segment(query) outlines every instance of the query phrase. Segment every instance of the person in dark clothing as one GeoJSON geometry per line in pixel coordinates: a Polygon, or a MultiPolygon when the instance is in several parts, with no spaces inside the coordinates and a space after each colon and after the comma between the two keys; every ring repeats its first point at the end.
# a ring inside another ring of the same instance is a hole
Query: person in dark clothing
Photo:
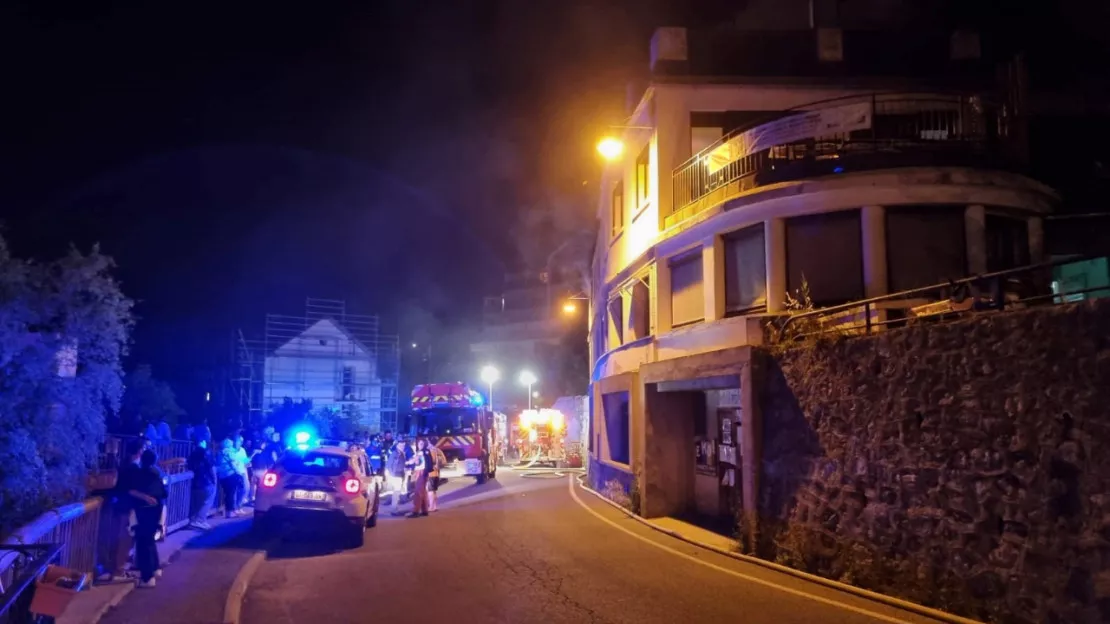
{"type": "Polygon", "coordinates": [[[155,587],[155,573],[160,569],[160,562],[157,550],[156,535],[160,528],[163,508],[168,494],[161,471],[157,467],[157,456],[151,449],[142,453],[140,470],[136,473],[130,494],[137,501],[134,510],[136,516],[135,541],[135,559],[140,572],[139,587],[155,587]]]}
{"type": "Polygon", "coordinates": [[[254,500],[258,489],[266,472],[272,469],[278,463],[278,453],[276,445],[270,440],[263,439],[260,443],[256,453],[250,461],[252,470],[250,499],[254,500]]]}
{"type": "Polygon", "coordinates": [[[189,527],[198,530],[207,530],[211,528],[207,521],[217,490],[216,470],[211,454],[207,448],[207,443],[201,440],[191,453],[187,461],[188,468],[193,474],[190,505],[189,527]]]}
{"type": "Polygon", "coordinates": [[[143,441],[139,439],[130,439],[124,448],[124,456],[118,469],[116,484],[113,489],[111,508],[107,526],[102,529],[105,541],[103,552],[102,571],[99,581],[108,582],[128,580],[126,571],[132,540],[129,530],[130,516],[136,502],[131,492],[138,479],[140,457],[143,450],[143,441]]]}

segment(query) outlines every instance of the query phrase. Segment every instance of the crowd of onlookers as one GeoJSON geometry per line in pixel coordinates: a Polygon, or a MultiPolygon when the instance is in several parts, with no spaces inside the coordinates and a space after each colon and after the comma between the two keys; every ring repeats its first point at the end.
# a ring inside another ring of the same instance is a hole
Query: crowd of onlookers
{"type": "MultiPolygon", "coordinates": [[[[232,518],[248,513],[245,508],[252,504],[263,475],[278,463],[285,448],[281,434],[270,428],[248,435],[238,431],[220,441],[217,448],[213,448],[211,431],[205,421],[195,426],[182,425],[172,434],[166,422],[149,423],[143,436],[129,439],[119,453],[116,484],[106,493],[110,501],[103,537],[107,542],[102,549],[100,581],[136,580],[129,573],[129,562],[136,571],[139,587],[153,587],[162,571],[156,543],[165,533],[168,480],[159,463],[159,449],[167,449],[170,442],[189,441],[193,444],[185,465],[193,472],[188,527],[195,530],[211,529],[208,520],[219,493],[225,517],[232,518]]],[[[383,477],[390,497],[392,515],[405,515],[400,506],[411,500],[410,518],[422,517],[438,510],[438,489],[443,480],[440,473],[447,463],[444,453],[422,436],[413,440],[395,438],[390,430],[379,436],[361,435],[357,440],[337,443],[347,448],[361,448],[367,453],[372,473],[383,477]]]]}

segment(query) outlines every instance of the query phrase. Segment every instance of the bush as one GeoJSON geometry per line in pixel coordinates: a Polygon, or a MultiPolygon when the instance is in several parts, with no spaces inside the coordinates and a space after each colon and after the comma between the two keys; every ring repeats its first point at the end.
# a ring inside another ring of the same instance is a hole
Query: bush
{"type": "Polygon", "coordinates": [[[53,506],[71,502],[83,496],[85,475],[97,457],[98,445],[104,434],[106,411],[118,411],[123,390],[121,360],[126,353],[132,323],[132,301],[124,296],[112,275],[113,261],[95,248],[87,255],[76,250],[48,264],[14,259],[0,238],[0,419],[0,535],[8,532],[53,506]]]}

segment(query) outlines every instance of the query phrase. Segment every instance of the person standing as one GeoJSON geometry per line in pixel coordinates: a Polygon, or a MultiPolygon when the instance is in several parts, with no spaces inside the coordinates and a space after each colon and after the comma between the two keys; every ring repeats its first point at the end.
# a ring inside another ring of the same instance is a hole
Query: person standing
{"type": "Polygon", "coordinates": [[[241,482],[238,491],[238,503],[237,508],[241,508],[249,502],[250,490],[250,465],[255,453],[249,455],[244,446],[244,435],[240,432],[235,435],[234,451],[241,482]]]}
{"type": "Polygon", "coordinates": [[[135,538],[135,560],[140,572],[139,587],[149,588],[155,586],[155,577],[161,566],[157,550],[156,537],[161,527],[163,509],[168,494],[161,471],[157,467],[157,456],[152,450],[146,450],[141,457],[141,467],[129,493],[136,500],[134,512],[136,517],[135,538]]]}
{"type": "Polygon", "coordinates": [[[215,467],[205,441],[199,441],[188,458],[188,468],[193,474],[190,504],[189,528],[200,530],[207,530],[212,527],[207,521],[216,493],[216,488],[217,479],[215,467]]]}
{"type": "Polygon", "coordinates": [[[136,438],[128,440],[124,449],[125,454],[117,472],[117,480],[113,492],[108,525],[102,529],[106,545],[102,564],[103,572],[98,580],[102,582],[116,582],[127,580],[126,569],[132,544],[132,538],[129,530],[131,513],[135,506],[135,501],[130,492],[136,483],[140,460],[143,449],[143,440],[136,438]]]}
{"type": "Polygon", "coordinates": [[[391,501],[392,515],[402,515],[400,504],[405,482],[406,460],[403,442],[397,441],[389,452],[385,469],[386,475],[391,492],[391,501]]]}
{"type": "Polygon", "coordinates": [[[428,493],[428,503],[427,507],[429,512],[434,512],[438,510],[438,489],[440,482],[440,473],[442,468],[446,466],[447,462],[446,457],[442,450],[436,446],[429,444],[428,448],[432,463],[427,485],[428,493]]]}
{"type": "Polygon", "coordinates": [[[239,498],[239,489],[242,483],[241,471],[234,446],[234,442],[230,439],[224,439],[221,443],[221,447],[216,464],[217,475],[223,498],[225,517],[230,518],[240,515],[239,498]]]}
{"type": "Polygon", "coordinates": [[[407,516],[411,518],[428,516],[428,493],[427,488],[428,476],[433,466],[433,460],[427,444],[427,439],[419,438],[417,442],[417,447],[412,458],[407,462],[412,468],[412,478],[415,485],[415,491],[413,497],[413,511],[407,516]]]}
{"type": "Polygon", "coordinates": [[[212,446],[212,433],[206,418],[202,418],[199,424],[192,430],[193,440],[199,444],[202,440],[210,449],[212,446]]]}
{"type": "Polygon", "coordinates": [[[274,468],[278,461],[278,457],[276,449],[273,443],[264,439],[257,450],[251,462],[252,467],[250,500],[254,500],[261,481],[266,472],[274,468]]]}

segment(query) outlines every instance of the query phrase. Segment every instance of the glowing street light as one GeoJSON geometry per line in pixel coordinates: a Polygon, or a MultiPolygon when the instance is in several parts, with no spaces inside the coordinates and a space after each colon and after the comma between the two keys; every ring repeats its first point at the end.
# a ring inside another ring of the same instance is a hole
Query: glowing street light
{"type": "Polygon", "coordinates": [[[528,409],[532,409],[532,398],[533,390],[532,386],[537,382],[537,377],[532,372],[525,370],[520,373],[519,380],[521,384],[528,387],[528,409]]]}
{"type": "Polygon", "coordinates": [[[483,367],[480,374],[482,381],[488,384],[489,392],[488,396],[490,409],[492,411],[494,410],[493,403],[493,386],[500,378],[500,373],[498,369],[491,365],[488,365],[483,367]]]}
{"type": "Polygon", "coordinates": [[[613,161],[620,157],[624,151],[624,144],[621,140],[611,136],[608,136],[601,139],[597,145],[597,149],[600,155],[607,161],[613,161]]]}
{"type": "Polygon", "coordinates": [[[563,304],[562,309],[564,313],[569,314],[574,314],[577,310],[577,305],[572,301],[568,301],[563,304]]]}

